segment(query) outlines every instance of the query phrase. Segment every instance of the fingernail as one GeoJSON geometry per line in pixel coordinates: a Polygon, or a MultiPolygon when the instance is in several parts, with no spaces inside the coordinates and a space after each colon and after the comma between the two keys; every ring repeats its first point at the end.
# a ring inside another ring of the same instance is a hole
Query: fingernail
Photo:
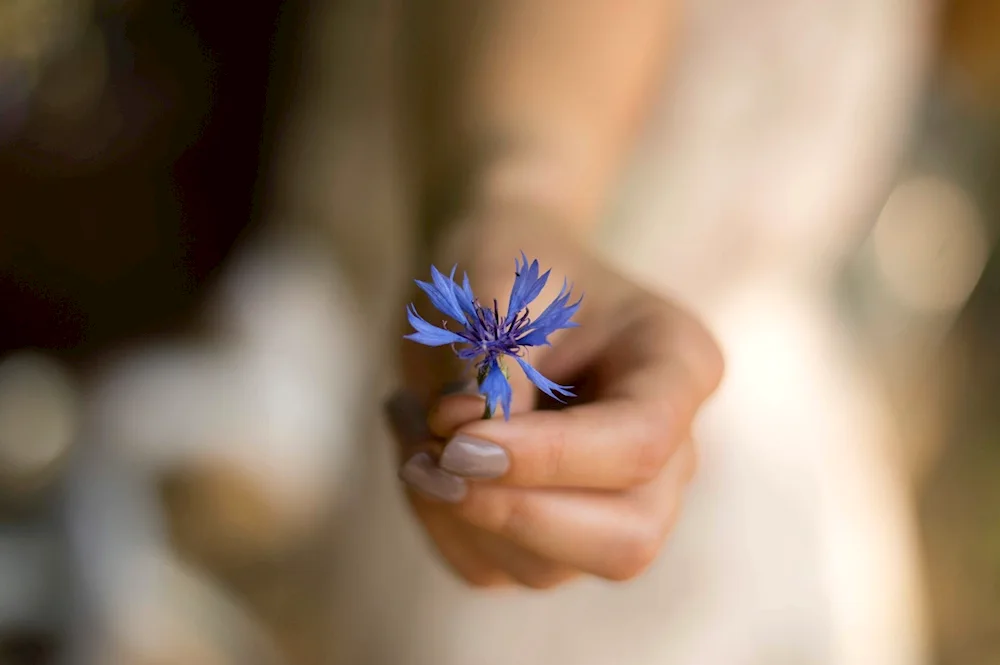
{"type": "Polygon", "coordinates": [[[404,445],[416,445],[430,438],[431,434],[426,422],[426,412],[419,400],[412,394],[404,390],[399,390],[386,400],[384,407],[389,422],[394,432],[404,445]]]}
{"type": "Polygon", "coordinates": [[[509,468],[509,458],[506,451],[502,447],[487,441],[460,434],[454,437],[444,448],[440,461],[440,466],[447,471],[457,475],[470,478],[493,479],[503,476],[509,468]]]}
{"type": "Polygon", "coordinates": [[[447,384],[440,390],[440,396],[445,397],[463,395],[470,395],[474,396],[479,395],[478,387],[475,381],[468,380],[466,381],[454,381],[447,384]]]}
{"type": "Polygon", "coordinates": [[[458,503],[466,496],[467,487],[464,480],[441,469],[428,453],[418,453],[409,459],[402,467],[399,472],[400,479],[419,492],[437,500],[449,503],[458,503]]]}

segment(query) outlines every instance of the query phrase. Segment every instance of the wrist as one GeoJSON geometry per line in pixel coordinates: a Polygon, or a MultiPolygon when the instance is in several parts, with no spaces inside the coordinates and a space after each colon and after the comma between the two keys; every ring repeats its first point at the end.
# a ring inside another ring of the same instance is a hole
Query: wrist
{"type": "Polygon", "coordinates": [[[483,150],[484,156],[475,164],[467,164],[426,187],[422,214],[426,245],[435,256],[437,249],[454,243],[457,238],[476,233],[493,236],[536,235],[552,227],[559,229],[560,234],[585,243],[595,228],[601,207],[597,193],[600,188],[588,186],[581,172],[575,172],[570,156],[533,141],[520,147],[514,144],[491,150],[483,150]]]}
{"type": "Polygon", "coordinates": [[[595,258],[587,244],[566,229],[559,221],[547,218],[543,214],[521,208],[499,208],[493,207],[462,218],[434,249],[431,262],[445,273],[457,264],[459,269],[456,279],[461,281],[463,273],[468,273],[476,293],[486,303],[495,297],[505,308],[515,277],[515,260],[524,253],[530,262],[537,259],[545,271],[551,268],[552,276],[538,298],[538,302],[547,304],[559,293],[565,278],[572,282],[586,282],[585,276],[591,272],[595,258]]]}
{"type": "Polygon", "coordinates": [[[475,268],[475,272],[491,272],[495,269],[505,274],[511,272],[514,259],[524,252],[530,258],[557,255],[578,255],[588,244],[579,229],[546,208],[527,201],[494,201],[489,204],[470,209],[454,219],[448,229],[440,235],[431,250],[431,259],[442,269],[458,263],[475,268]]]}

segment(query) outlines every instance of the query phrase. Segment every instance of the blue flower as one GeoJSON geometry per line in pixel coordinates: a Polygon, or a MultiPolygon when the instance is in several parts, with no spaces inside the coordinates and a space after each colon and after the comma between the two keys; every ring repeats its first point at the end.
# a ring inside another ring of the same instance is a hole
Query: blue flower
{"type": "Polygon", "coordinates": [[[545,378],[523,358],[524,347],[549,345],[548,336],[558,330],[578,326],[570,320],[580,307],[582,298],[570,303],[571,291],[565,280],[557,297],[534,319],[529,318],[529,306],[539,295],[545,286],[551,271],[539,274],[539,262],[535,260],[530,263],[522,252],[520,264],[515,258],[515,280],[505,315],[501,317],[496,299],[490,308],[483,306],[475,296],[466,273],[460,286],[454,279],[457,265],[447,277],[435,267],[431,267],[431,282],[416,280],[417,285],[426,293],[435,307],[458,324],[456,330],[449,329],[447,320],[439,328],[421,318],[412,304],[407,307],[408,320],[415,331],[404,338],[429,346],[442,346],[450,343],[458,358],[476,363],[480,393],[486,397],[486,417],[491,417],[501,405],[506,420],[509,416],[512,393],[503,359],[506,355],[514,358],[529,379],[545,394],[561,402],[560,397],[574,397],[570,386],[562,386],[545,378]]]}

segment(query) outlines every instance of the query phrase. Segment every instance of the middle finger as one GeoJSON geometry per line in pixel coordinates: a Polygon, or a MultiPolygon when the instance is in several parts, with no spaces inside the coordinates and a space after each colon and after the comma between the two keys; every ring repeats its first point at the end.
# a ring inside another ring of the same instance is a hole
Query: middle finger
{"type": "Polygon", "coordinates": [[[692,476],[696,460],[693,443],[688,442],[679,447],[660,475],[652,482],[631,492],[606,492],[533,489],[487,484],[471,483],[464,501],[451,508],[457,516],[475,526],[497,534],[546,559],[608,579],[622,580],[634,577],[647,568],[655,559],[676,518],[683,489],[692,476]]]}

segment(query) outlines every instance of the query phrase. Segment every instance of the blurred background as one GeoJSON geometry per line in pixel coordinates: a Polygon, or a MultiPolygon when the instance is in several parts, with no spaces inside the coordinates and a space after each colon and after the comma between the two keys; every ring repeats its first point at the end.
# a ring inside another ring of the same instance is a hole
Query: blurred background
{"type": "Polygon", "coordinates": [[[270,0],[233,8],[192,0],[0,0],[0,665],[28,663],[414,663],[608,663],[968,665],[1000,663],[1000,55],[1000,4],[991,0],[775,0],[753,7],[736,0],[688,3],[679,58],[601,235],[599,249],[638,280],[689,301],[715,328],[729,356],[729,378],[701,422],[705,467],[675,540],[655,569],[620,592],[595,583],[545,596],[485,601],[452,580],[432,558],[402,509],[378,408],[394,377],[387,356],[417,251],[402,164],[398,48],[409,25],[394,2],[270,0]]]}

